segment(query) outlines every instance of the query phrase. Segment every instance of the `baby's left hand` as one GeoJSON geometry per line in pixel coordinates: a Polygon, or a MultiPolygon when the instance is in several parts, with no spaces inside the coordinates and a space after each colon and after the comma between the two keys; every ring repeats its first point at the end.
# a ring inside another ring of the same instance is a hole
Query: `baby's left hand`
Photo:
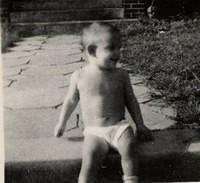
{"type": "Polygon", "coordinates": [[[66,127],[64,127],[60,124],[58,123],[55,128],[54,131],[54,136],[57,137],[61,137],[63,135],[65,128],[66,127]]]}
{"type": "Polygon", "coordinates": [[[142,127],[138,127],[137,130],[138,140],[141,141],[150,141],[154,140],[154,138],[150,129],[145,126],[140,126],[142,127]]]}

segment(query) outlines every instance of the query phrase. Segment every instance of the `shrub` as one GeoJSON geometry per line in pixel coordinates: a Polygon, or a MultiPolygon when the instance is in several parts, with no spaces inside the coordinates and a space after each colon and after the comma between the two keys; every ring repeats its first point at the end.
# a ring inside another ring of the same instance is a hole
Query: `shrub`
{"type": "Polygon", "coordinates": [[[154,6],[156,10],[155,15],[158,17],[166,17],[179,15],[183,15],[190,14],[194,12],[200,12],[200,1],[198,0],[148,0],[146,2],[146,8],[150,6],[152,3],[152,1],[153,1],[153,6],[154,6]]]}

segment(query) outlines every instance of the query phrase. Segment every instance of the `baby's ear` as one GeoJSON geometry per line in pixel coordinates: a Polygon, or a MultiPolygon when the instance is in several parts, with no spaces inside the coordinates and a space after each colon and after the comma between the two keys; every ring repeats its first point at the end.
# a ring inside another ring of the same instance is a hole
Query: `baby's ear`
{"type": "Polygon", "coordinates": [[[97,46],[95,45],[89,45],[88,48],[88,53],[93,56],[96,57],[96,52],[97,46]]]}

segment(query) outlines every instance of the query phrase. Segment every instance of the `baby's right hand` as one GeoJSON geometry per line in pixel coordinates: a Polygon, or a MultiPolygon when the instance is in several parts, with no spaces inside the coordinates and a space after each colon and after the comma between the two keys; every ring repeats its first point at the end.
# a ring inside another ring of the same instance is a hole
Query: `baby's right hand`
{"type": "Polygon", "coordinates": [[[61,126],[63,125],[57,124],[54,130],[54,136],[57,137],[61,137],[63,135],[65,128],[63,127],[61,126]]]}
{"type": "Polygon", "coordinates": [[[143,127],[139,127],[137,130],[138,140],[143,142],[152,141],[154,140],[154,138],[152,134],[150,129],[149,129],[145,126],[141,126],[143,127]]]}

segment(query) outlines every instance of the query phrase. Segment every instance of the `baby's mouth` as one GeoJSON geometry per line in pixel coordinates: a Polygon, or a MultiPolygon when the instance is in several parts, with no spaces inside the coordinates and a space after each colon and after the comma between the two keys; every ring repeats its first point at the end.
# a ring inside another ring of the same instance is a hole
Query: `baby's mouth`
{"type": "Polygon", "coordinates": [[[118,58],[111,58],[109,59],[113,62],[117,62],[118,58]]]}

